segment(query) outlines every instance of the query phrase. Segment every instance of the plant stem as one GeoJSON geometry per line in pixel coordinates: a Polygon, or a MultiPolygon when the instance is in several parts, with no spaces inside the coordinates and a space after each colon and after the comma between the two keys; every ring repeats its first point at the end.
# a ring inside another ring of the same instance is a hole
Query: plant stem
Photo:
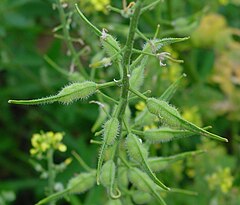
{"type": "Polygon", "coordinates": [[[117,114],[120,121],[122,121],[123,116],[128,102],[129,82],[128,72],[130,63],[130,60],[132,52],[134,40],[134,35],[135,37],[136,30],[138,23],[141,11],[142,5],[143,0],[138,0],[135,7],[135,10],[130,22],[130,26],[128,35],[125,47],[126,50],[124,51],[123,58],[122,66],[123,70],[122,84],[121,95],[121,99],[118,107],[118,111],[117,114]]]}
{"type": "MultiPolygon", "coordinates": [[[[54,151],[53,149],[49,149],[47,153],[48,170],[48,196],[52,195],[54,192],[55,177],[56,175],[54,168],[53,155],[54,151]]],[[[55,201],[53,201],[48,204],[50,205],[55,205],[55,201]]]]}
{"type": "Polygon", "coordinates": [[[70,39],[71,39],[68,28],[67,29],[67,25],[66,16],[64,10],[60,2],[60,0],[58,0],[58,8],[60,16],[60,20],[63,26],[63,34],[66,41],[68,47],[70,51],[72,56],[73,56],[74,61],[76,64],[78,68],[82,74],[85,78],[88,78],[88,75],[85,70],[73,45],[70,39]]]}

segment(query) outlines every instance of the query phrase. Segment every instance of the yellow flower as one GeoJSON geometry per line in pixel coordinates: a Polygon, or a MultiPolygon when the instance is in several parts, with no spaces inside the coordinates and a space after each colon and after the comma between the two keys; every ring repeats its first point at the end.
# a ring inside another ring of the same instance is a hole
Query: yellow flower
{"type": "Polygon", "coordinates": [[[80,4],[86,12],[93,13],[95,11],[97,11],[107,13],[107,5],[111,4],[110,3],[110,0],[86,0],[84,1],[80,1],[80,4]]]}
{"type": "Polygon", "coordinates": [[[65,152],[67,149],[66,145],[65,145],[62,143],[61,142],[63,138],[63,133],[58,132],[56,133],[49,131],[50,132],[43,133],[43,132],[39,134],[40,133],[33,134],[31,141],[32,147],[34,147],[30,149],[30,154],[32,155],[36,155],[39,157],[40,157],[50,149],[58,150],[61,152],[65,152]]]}
{"type": "Polygon", "coordinates": [[[65,152],[67,149],[66,145],[65,145],[61,143],[58,145],[58,150],[61,152],[65,152]]]}
{"type": "Polygon", "coordinates": [[[200,116],[199,110],[197,106],[192,106],[194,107],[184,109],[182,115],[183,118],[201,127],[202,125],[201,114],[200,116]]]}
{"type": "Polygon", "coordinates": [[[137,110],[142,111],[146,106],[146,104],[142,101],[138,102],[135,106],[135,107],[137,110]]]}
{"type": "Polygon", "coordinates": [[[228,193],[229,191],[232,187],[233,181],[234,179],[232,175],[231,176],[231,171],[229,167],[227,167],[223,169],[219,169],[216,173],[214,173],[211,175],[206,177],[210,190],[214,190],[218,188],[219,187],[222,193],[228,193]]]}

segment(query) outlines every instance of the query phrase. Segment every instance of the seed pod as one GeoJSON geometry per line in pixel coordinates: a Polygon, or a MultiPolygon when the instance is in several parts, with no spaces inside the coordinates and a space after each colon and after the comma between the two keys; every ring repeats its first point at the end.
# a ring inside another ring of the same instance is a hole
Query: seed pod
{"type": "Polygon", "coordinates": [[[186,159],[186,158],[190,157],[204,153],[204,151],[200,150],[196,151],[194,151],[186,152],[171,156],[167,157],[156,157],[148,158],[147,161],[152,171],[157,172],[161,171],[165,169],[169,166],[177,161],[186,159]]]}
{"type": "Polygon", "coordinates": [[[168,190],[170,189],[164,185],[154,174],[151,170],[147,163],[147,161],[148,153],[146,149],[141,143],[139,138],[135,135],[131,133],[130,133],[127,138],[126,141],[126,147],[129,155],[131,159],[144,166],[145,169],[150,178],[160,187],[163,189],[168,190]]]}
{"type": "Polygon", "coordinates": [[[162,121],[166,124],[171,127],[177,128],[184,129],[203,136],[212,138],[218,140],[227,142],[228,140],[226,139],[211,133],[199,127],[198,127],[192,123],[187,121],[182,118],[176,109],[168,104],[167,102],[155,99],[156,98],[148,98],[147,101],[147,107],[149,111],[150,112],[160,117],[162,121]]]}
{"type": "Polygon", "coordinates": [[[69,189],[69,193],[82,193],[93,187],[96,181],[95,176],[96,172],[94,171],[95,172],[86,173],[82,173],[75,177],[70,180],[67,186],[67,189],[69,189]]]}
{"type": "Polygon", "coordinates": [[[118,134],[119,130],[119,122],[117,118],[113,117],[106,122],[104,126],[103,139],[103,143],[101,147],[98,161],[97,174],[97,184],[100,184],[99,180],[99,176],[103,161],[105,152],[107,146],[113,145],[114,142],[118,134]]]}
{"type": "Polygon", "coordinates": [[[127,136],[126,141],[126,145],[127,151],[129,155],[130,158],[135,161],[139,163],[143,163],[144,159],[146,159],[148,155],[148,153],[146,149],[141,143],[140,139],[135,135],[131,133],[127,136]]]}
{"type": "Polygon", "coordinates": [[[185,37],[181,38],[170,38],[156,39],[154,42],[154,44],[157,48],[158,51],[160,49],[164,46],[169,45],[175,43],[184,41],[189,39],[191,37],[185,37]]]}
{"type": "Polygon", "coordinates": [[[93,94],[97,91],[97,84],[93,82],[89,81],[84,81],[86,82],[78,83],[74,83],[63,88],[57,95],[39,99],[29,100],[9,100],[9,103],[18,104],[22,104],[31,105],[40,104],[58,102],[56,101],[63,103],[68,104],[72,102],[77,100],[86,98],[93,94]]]}
{"type": "Polygon", "coordinates": [[[118,170],[117,183],[119,188],[124,190],[128,189],[128,187],[129,183],[127,173],[128,175],[128,169],[125,167],[119,167],[118,170]]]}
{"type": "Polygon", "coordinates": [[[95,92],[96,92],[97,88],[97,84],[93,82],[89,81],[86,81],[82,83],[74,83],[68,86],[67,86],[60,91],[57,96],[61,96],[60,97],[58,101],[63,103],[66,104],[67,104],[79,99],[83,99],[87,98],[95,92]]]}
{"type": "Polygon", "coordinates": [[[108,189],[112,198],[119,198],[121,194],[117,187],[115,191],[114,190],[114,186],[115,176],[116,168],[115,164],[113,160],[108,160],[103,166],[100,173],[100,181],[102,185],[108,189]]]}
{"type": "MultiPolygon", "coordinates": [[[[99,106],[99,114],[97,119],[91,129],[92,132],[97,132],[95,131],[99,129],[98,128],[102,126],[102,125],[105,121],[107,117],[107,115],[104,110],[103,110],[101,106],[99,106]]],[[[106,104],[104,104],[104,107],[107,112],[110,112],[110,107],[106,104]]]]}
{"type": "Polygon", "coordinates": [[[178,139],[184,137],[188,137],[193,135],[195,134],[189,131],[183,130],[176,130],[166,127],[160,127],[162,128],[154,129],[150,129],[143,132],[143,135],[145,139],[152,143],[158,143],[158,142],[162,143],[167,142],[174,139],[178,139]]]}
{"type": "Polygon", "coordinates": [[[137,168],[131,168],[128,173],[129,179],[133,185],[137,187],[138,190],[149,193],[154,197],[156,198],[160,205],[166,205],[164,201],[160,195],[156,192],[156,186],[154,182],[150,179],[148,175],[137,168]]]}
{"type": "Polygon", "coordinates": [[[180,76],[174,83],[169,86],[159,98],[159,100],[162,100],[168,102],[173,96],[177,90],[179,86],[182,81],[183,77],[186,77],[186,74],[184,74],[180,76]]]}
{"type": "Polygon", "coordinates": [[[146,57],[141,61],[140,65],[135,68],[134,68],[132,72],[129,80],[130,84],[130,85],[133,89],[140,90],[138,89],[142,86],[144,78],[144,71],[147,61],[148,58],[146,57]]]}
{"type": "Polygon", "coordinates": [[[112,145],[114,142],[119,132],[119,122],[117,118],[114,117],[112,118],[105,123],[104,128],[103,139],[104,143],[106,143],[108,145],[112,145]]]}
{"type": "Polygon", "coordinates": [[[135,191],[132,196],[132,198],[134,202],[135,203],[139,205],[144,204],[149,204],[149,203],[152,199],[152,197],[149,193],[141,191],[135,191]]]}
{"type": "Polygon", "coordinates": [[[102,36],[101,41],[103,48],[109,56],[109,57],[113,57],[112,60],[116,60],[120,61],[121,59],[121,55],[119,53],[121,49],[119,44],[117,40],[112,36],[108,34],[105,34],[105,36],[102,36]]]}

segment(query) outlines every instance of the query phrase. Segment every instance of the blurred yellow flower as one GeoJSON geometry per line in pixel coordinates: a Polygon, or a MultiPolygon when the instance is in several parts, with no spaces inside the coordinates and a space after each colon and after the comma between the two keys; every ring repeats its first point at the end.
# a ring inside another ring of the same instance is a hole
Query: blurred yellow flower
{"type": "Polygon", "coordinates": [[[202,125],[201,114],[200,116],[199,110],[197,106],[192,106],[194,107],[186,108],[184,109],[182,115],[182,116],[184,119],[189,121],[201,127],[202,125]]]}
{"type": "Polygon", "coordinates": [[[107,5],[111,4],[110,3],[110,0],[82,0],[84,1],[80,1],[80,4],[86,12],[92,13],[96,11],[103,12],[103,13],[107,13],[107,5]]]}
{"type": "Polygon", "coordinates": [[[43,132],[39,134],[40,133],[33,134],[32,138],[31,139],[32,148],[30,150],[30,154],[32,155],[36,155],[40,157],[50,149],[58,150],[61,152],[65,152],[67,149],[66,145],[65,145],[61,142],[64,134],[59,132],[55,133],[51,131],[45,133],[43,132]]]}
{"type": "Polygon", "coordinates": [[[146,105],[143,101],[139,101],[135,106],[136,109],[140,111],[142,111],[146,106],[146,105]]]}
{"type": "Polygon", "coordinates": [[[224,193],[228,193],[232,187],[233,181],[234,179],[232,175],[231,176],[231,171],[229,167],[227,167],[223,169],[220,169],[216,172],[211,175],[206,177],[206,179],[208,183],[210,190],[215,190],[219,188],[220,188],[221,192],[224,193]]]}

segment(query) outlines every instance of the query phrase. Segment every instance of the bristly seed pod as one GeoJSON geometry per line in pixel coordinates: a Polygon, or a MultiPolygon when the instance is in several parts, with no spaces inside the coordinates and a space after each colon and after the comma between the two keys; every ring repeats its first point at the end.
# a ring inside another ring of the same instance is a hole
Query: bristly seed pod
{"type": "Polygon", "coordinates": [[[82,193],[93,187],[96,181],[95,180],[95,176],[96,172],[94,171],[87,173],[82,173],[71,179],[68,183],[67,188],[62,191],[58,192],[55,193],[41,200],[37,203],[37,205],[41,205],[44,204],[52,202],[50,201],[55,201],[67,195],[71,194],[82,193]]]}
{"type": "Polygon", "coordinates": [[[218,140],[227,142],[228,140],[217,135],[211,133],[199,127],[198,127],[192,123],[187,121],[182,118],[177,110],[166,102],[161,100],[158,100],[154,98],[148,98],[146,102],[147,104],[148,111],[156,115],[161,118],[162,121],[166,124],[171,127],[177,128],[184,129],[203,136],[212,138],[218,140]]]}
{"type": "Polygon", "coordinates": [[[82,173],[75,177],[70,180],[67,186],[68,189],[70,190],[69,193],[82,193],[86,191],[92,187],[94,186],[95,182],[96,182],[95,177],[96,172],[94,171],[95,172],[86,173],[82,173]]]}
{"type": "Polygon", "coordinates": [[[119,132],[119,122],[117,118],[113,117],[106,122],[104,126],[103,139],[103,143],[101,147],[98,161],[97,172],[97,182],[98,186],[100,184],[99,177],[100,172],[102,165],[104,157],[105,150],[107,146],[113,145],[117,136],[119,132]]]}
{"type": "Polygon", "coordinates": [[[186,130],[176,130],[166,127],[160,127],[162,128],[155,129],[151,129],[143,131],[143,135],[145,139],[152,143],[158,143],[158,142],[162,143],[167,142],[172,140],[181,138],[186,137],[188,137],[193,135],[195,134],[191,132],[186,130]]]}
{"type": "Polygon", "coordinates": [[[156,199],[159,203],[159,205],[166,205],[166,204],[160,195],[156,192],[156,188],[157,188],[154,182],[150,179],[148,175],[137,168],[131,168],[128,175],[129,177],[129,179],[133,185],[137,187],[138,190],[149,193],[154,197],[156,198],[156,199]]]}
{"type": "Polygon", "coordinates": [[[115,57],[111,59],[114,60],[119,60],[117,61],[121,60],[121,55],[119,53],[121,49],[119,44],[117,40],[112,36],[106,33],[106,30],[103,36],[102,34],[101,41],[102,45],[104,49],[109,56],[110,57],[115,56],[115,57]]]}
{"type": "Polygon", "coordinates": [[[48,103],[59,102],[66,104],[68,104],[72,102],[80,99],[84,99],[88,97],[96,92],[98,88],[96,83],[89,81],[84,81],[86,82],[78,83],[73,83],[63,88],[57,95],[43,98],[31,100],[10,100],[8,101],[9,103],[18,104],[32,105],[48,103]]]}
{"type": "Polygon", "coordinates": [[[159,180],[151,170],[147,163],[147,161],[148,153],[146,149],[141,143],[139,138],[135,135],[131,133],[127,136],[126,141],[126,146],[129,157],[135,161],[143,166],[150,178],[160,187],[165,190],[169,190],[169,188],[167,187],[160,181],[159,180]]]}
{"type": "Polygon", "coordinates": [[[152,199],[152,197],[149,193],[141,191],[135,191],[132,196],[132,198],[134,202],[135,203],[139,205],[144,204],[149,204],[149,203],[152,199]]]}
{"type": "Polygon", "coordinates": [[[154,172],[158,172],[165,169],[169,166],[177,161],[186,159],[190,157],[196,156],[197,155],[202,154],[206,151],[200,150],[196,150],[198,151],[191,151],[178,154],[166,157],[156,157],[148,158],[148,160],[147,160],[150,167],[154,172]]]}
{"type": "Polygon", "coordinates": [[[113,160],[108,160],[103,166],[100,173],[100,181],[102,185],[108,189],[110,193],[110,197],[115,199],[120,197],[121,195],[121,193],[117,187],[115,191],[114,188],[115,176],[116,168],[115,164],[113,160]]]}

